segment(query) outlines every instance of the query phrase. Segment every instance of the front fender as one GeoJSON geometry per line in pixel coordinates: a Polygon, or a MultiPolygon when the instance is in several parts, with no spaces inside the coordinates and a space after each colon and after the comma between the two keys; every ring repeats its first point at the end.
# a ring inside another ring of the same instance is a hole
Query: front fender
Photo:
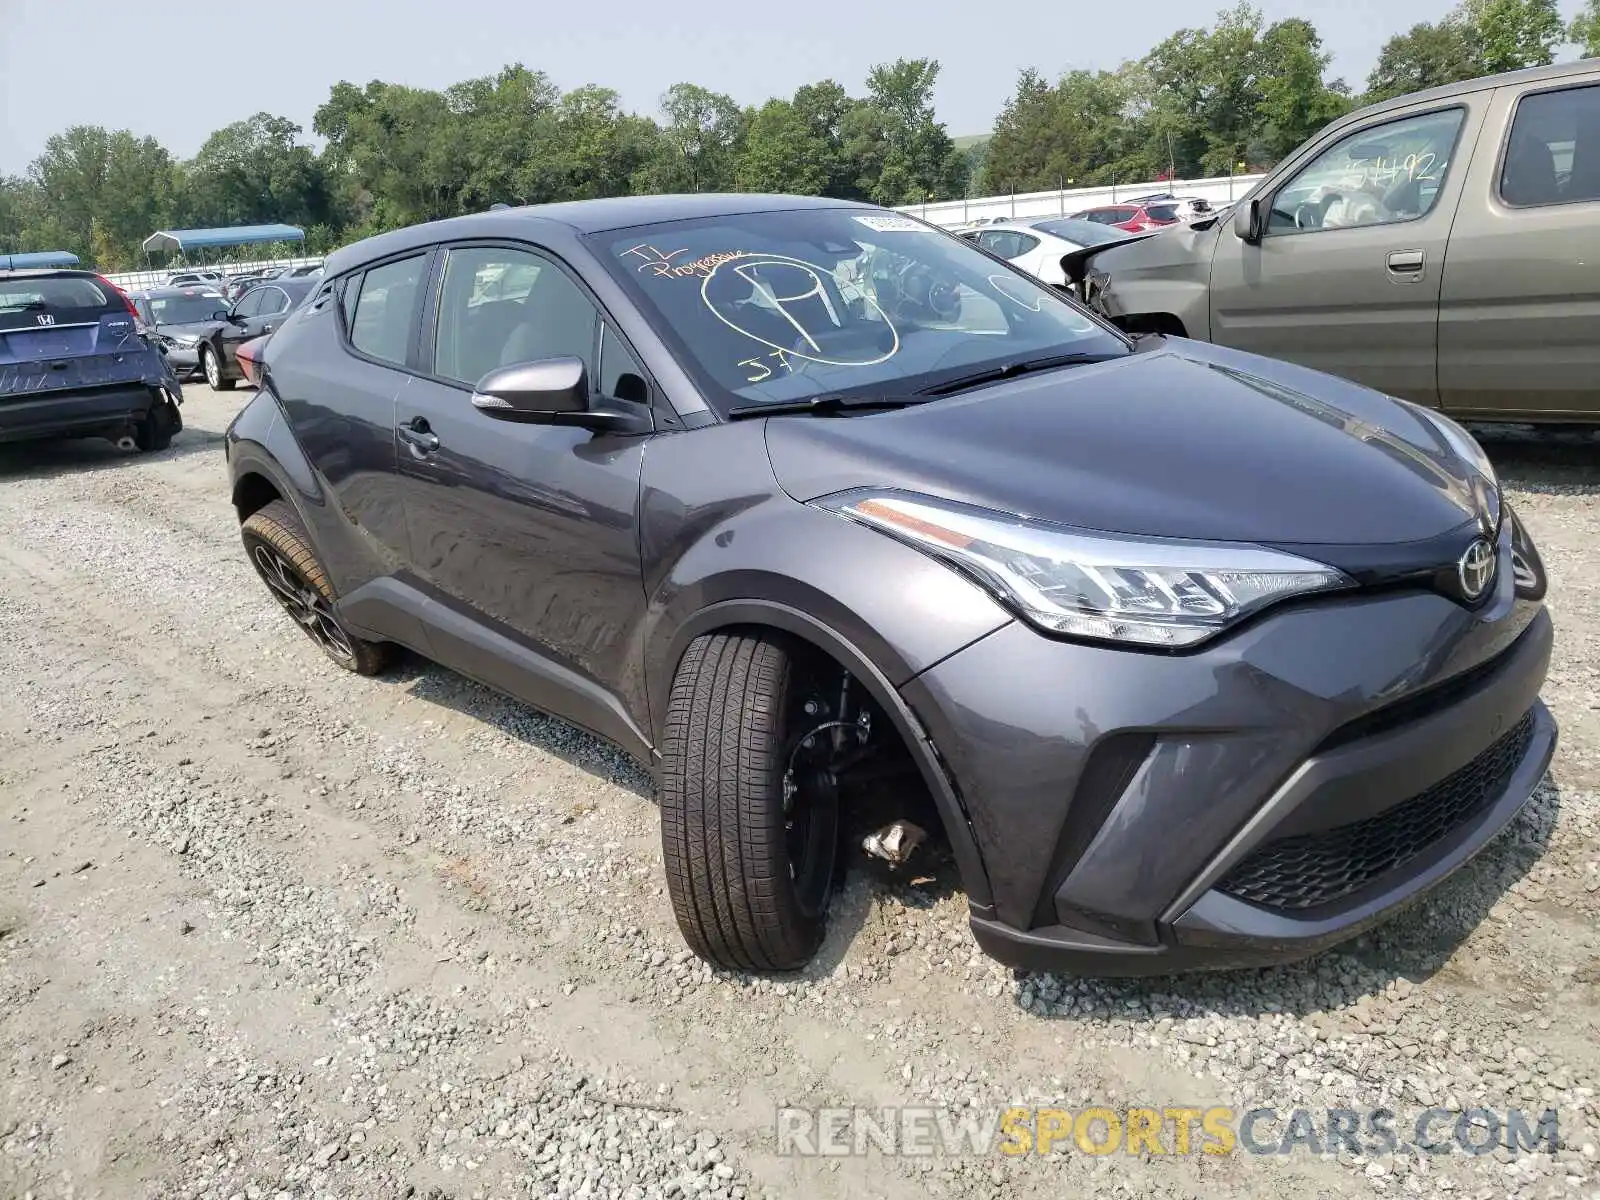
{"type": "Polygon", "coordinates": [[[691,641],[721,629],[756,626],[785,631],[831,656],[864,687],[901,736],[933,797],[953,849],[969,901],[981,913],[992,903],[988,879],[963,804],[920,719],[899,692],[902,685],[942,659],[1012,621],[1011,615],[977,585],[927,556],[873,530],[794,500],[779,488],[766,453],[760,422],[753,421],[656,438],[647,452],[640,508],[640,534],[647,605],[637,633],[654,744],[661,745],[672,679],[691,641]]]}
{"type": "Polygon", "coordinates": [[[1172,316],[1181,322],[1186,336],[1199,340],[1210,340],[1209,289],[1212,260],[1224,221],[1207,228],[1175,227],[1136,242],[1111,247],[1089,263],[1085,284],[1092,306],[1105,316],[1118,321],[1145,316],[1172,316]]]}

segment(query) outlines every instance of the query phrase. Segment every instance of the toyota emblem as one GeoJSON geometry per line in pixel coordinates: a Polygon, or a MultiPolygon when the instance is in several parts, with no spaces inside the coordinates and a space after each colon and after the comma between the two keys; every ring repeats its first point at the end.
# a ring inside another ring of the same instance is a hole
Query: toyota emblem
{"type": "Polygon", "coordinates": [[[1494,547],[1485,537],[1476,537],[1466,549],[1458,563],[1458,578],[1464,597],[1469,601],[1475,601],[1481,598],[1489,588],[1495,574],[1496,556],[1494,547]]]}

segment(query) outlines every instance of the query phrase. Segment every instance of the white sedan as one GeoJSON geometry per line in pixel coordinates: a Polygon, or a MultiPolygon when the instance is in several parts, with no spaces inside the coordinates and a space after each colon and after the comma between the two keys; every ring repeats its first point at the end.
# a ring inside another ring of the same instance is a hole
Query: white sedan
{"type": "Polygon", "coordinates": [[[1093,222],[1068,218],[1052,217],[998,222],[975,228],[970,227],[959,230],[958,234],[1052,285],[1064,286],[1067,281],[1059,261],[1064,254],[1092,245],[1127,239],[1132,236],[1127,231],[1093,222]]]}

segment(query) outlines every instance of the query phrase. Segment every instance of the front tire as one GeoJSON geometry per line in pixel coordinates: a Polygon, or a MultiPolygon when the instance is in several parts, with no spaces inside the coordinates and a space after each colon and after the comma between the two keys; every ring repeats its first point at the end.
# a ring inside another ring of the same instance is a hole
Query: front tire
{"type": "Polygon", "coordinates": [[[202,371],[209,387],[216,391],[232,390],[236,385],[236,381],[223,373],[218,353],[208,345],[202,347],[200,355],[202,371]]]}
{"type": "Polygon", "coordinates": [[[337,597],[311,546],[310,539],[294,508],[281,499],[270,502],[243,522],[241,536],[253,566],[279,604],[334,663],[347,670],[366,676],[378,675],[392,663],[396,651],[393,644],[363,640],[345,630],[333,610],[337,597]]]}
{"type": "Polygon", "coordinates": [[[661,787],[662,834],[669,892],[676,919],[688,944],[701,957],[729,969],[766,971],[799,969],[814,955],[824,936],[838,832],[837,792],[786,789],[800,715],[793,643],[779,634],[710,634],[691,643],[675,676],[666,718],[661,787]]]}

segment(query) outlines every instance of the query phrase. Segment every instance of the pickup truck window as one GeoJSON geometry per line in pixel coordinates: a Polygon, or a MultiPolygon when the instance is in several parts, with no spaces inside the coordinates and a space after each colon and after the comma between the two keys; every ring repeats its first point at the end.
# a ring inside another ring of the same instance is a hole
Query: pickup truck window
{"type": "Polygon", "coordinates": [[[1278,190],[1272,202],[1267,232],[1274,235],[1413,221],[1431,212],[1447,173],[1465,113],[1460,108],[1451,108],[1369,126],[1348,134],[1319,155],[1278,190]]]}
{"type": "Polygon", "coordinates": [[[1508,205],[1523,207],[1576,203],[1600,200],[1600,86],[1591,85],[1537,93],[1521,97],[1515,110],[1500,180],[1501,199],[1508,205]]]}

